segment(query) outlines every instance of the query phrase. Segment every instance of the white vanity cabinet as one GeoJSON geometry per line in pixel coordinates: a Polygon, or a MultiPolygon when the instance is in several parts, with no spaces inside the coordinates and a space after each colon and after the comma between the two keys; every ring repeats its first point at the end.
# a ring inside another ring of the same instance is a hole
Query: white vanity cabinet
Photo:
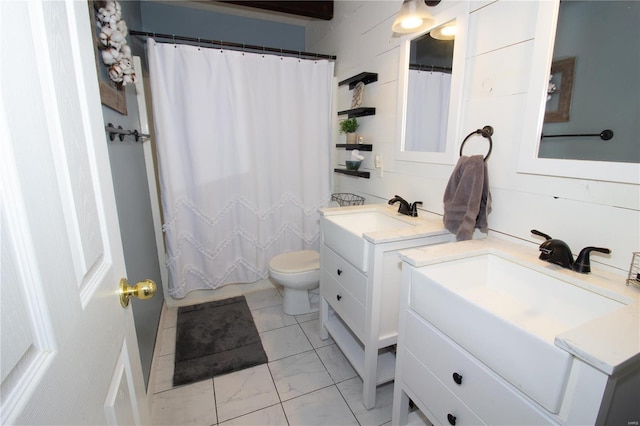
{"type": "MultiPolygon", "coordinates": [[[[637,332],[639,293],[622,285],[625,295],[615,296],[609,293],[608,298],[616,298],[612,310],[561,333],[549,344],[568,356],[568,367],[560,378],[562,384],[561,391],[550,401],[532,391],[536,385],[545,381],[546,365],[542,360],[505,359],[501,362],[513,364],[505,367],[494,362],[519,342],[515,340],[496,338],[496,328],[483,327],[478,321],[469,321],[453,302],[439,306],[432,303],[436,293],[444,291],[432,281],[447,261],[457,268],[464,264],[465,254],[459,247],[467,247],[469,258],[497,253],[495,247],[502,249],[506,246],[488,240],[439,246],[439,253],[447,252],[450,258],[442,260],[427,260],[436,252],[429,248],[403,252],[402,283],[400,299],[399,327],[392,425],[407,424],[410,399],[433,424],[463,425],[468,424],[543,425],[629,424],[640,420],[640,347],[637,332]],[[469,336],[477,336],[496,345],[492,352],[483,352],[469,336]],[[441,316],[433,310],[446,311],[446,316],[441,316]],[[597,349],[590,353],[589,345],[597,349]],[[510,374],[514,365],[517,372],[510,374]]],[[[534,309],[520,311],[512,304],[505,310],[496,306],[497,298],[489,300],[497,312],[517,314],[518,318],[512,323],[526,332],[526,325],[539,320],[544,314],[534,309]]],[[[458,294],[481,305],[490,293],[466,285],[458,294]]],[[[588,277],[590,293],[596,289],[596,277],[588,277]]],[[[533,268],[547,271],[549,267],[534,260],[533,268]]],[[[569,280],[574,277],[573,272],[561,272],[560,278],[569,280]]],[[[546,329],[555,325],[545,319],[546,329]]],[[[579,316],[576,311],[571,311],[571,317],[579,316]]],[[[483,280],[481,274],[477,274],[475,280],[483,280]]],[[[447,268],[447,276],[455,275],[447,268]]],[[[555,303],[566,302],[560,298],[555,303]]],[[[505,253],[512,249],[508,245],[505,253]]],[[[516,255],[511,260],[518,261],[516,255]]]]}
{"type": "Polygon", "coordinates": [[[395,208],[384,205],[321,209],[321,227],[322,231],[320,293],[321,297],[320,318],[322,326],[321,338],[325,339],[330,335],[363,380],[363,403],[368,409],[375,406],[376,386],[393,380],[395,373],[395,355],[390,347],[396,344],[398,325],[398,313],[401,277],[401,262],[397,252],[409,248],[452,241],[453,236],[444,229],[440,216],[415,218],[399,217],[395,208]]]}
{"type": "Polygon", "coordinates": [[[539,425],[552,423],[551,419],[545,415],[515,389],[507,383],[410,308],[402,312],[402,330],[399,337],[398,348],[398,372],[395,385],[393,424],[407,424],[408,398],[412,400],[434,424],[476,425],[480,424],[529,425],[539,425]]]}

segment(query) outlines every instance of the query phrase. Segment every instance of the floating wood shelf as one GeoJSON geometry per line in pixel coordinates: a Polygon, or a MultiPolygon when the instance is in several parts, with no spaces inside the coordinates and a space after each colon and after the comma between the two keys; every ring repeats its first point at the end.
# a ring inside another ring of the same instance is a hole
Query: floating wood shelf
{"type": "Polygon", "coordinates": [[[338,112],[338,115],[348,115],[348,118],[359,117],[366,116],[375,115],[376,108],[374,107],[359,107],[361,108],[357,108],[346,110],[345,110],[338,112]]]}
{"type": "Polygon", "coordinates": [[[343,148],[347,150],[350,150],[357,149],[361,151],[372,151],[372,145],[370,144],[336,144],[337,149],[338,148],[343,148]]]}
{"type": "Polygon", "coordinates": [[[335,168],[333,172],[348,175],[365,178],[370,178],[370,172],[367,172],[355,170],[351,170],[335,168]]]}
{"type": "Polygon", "coordinates": [[[363,82],[365,85],[374,82],[378,81],[378,73],[364,72],[357,75],[342,81],[337,85],[342,86],[348,84],[350,90],[354,88],[358,82],[363,82]]]}
{"type": "MultiPolygon", "coordinates": [[[[359,83],[369,84],[378,80],[378,73],[364,72],[339,82],[339,86],[348,85],[350,90],[354,88],[359,83]]],[[[338,116],[343,115],[347,115],[349,119],[356,117],[361,117],[375,115],[376,109],[373,107],[360,107],[341,111],[338,112],[338,116]]],[[[340,148],[344,148],[348,150],[358,149],[364,151],[372,151],[372,146],[369,144],[337,144],[336,147],[340,148]]],[[[335,169],[335,172],[362,177],[369,178],[369,172],[360,172],[351,170],[335,169]]]]}

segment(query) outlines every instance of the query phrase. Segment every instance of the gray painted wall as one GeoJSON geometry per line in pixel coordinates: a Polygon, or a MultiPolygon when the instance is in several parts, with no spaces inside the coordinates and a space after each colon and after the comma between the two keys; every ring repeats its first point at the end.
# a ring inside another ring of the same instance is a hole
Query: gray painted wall
{"type": "MultiPolygon", "coordinates": [[[[113,141],[107,140],[115,194],[128,280],[131,285],[146,278],[154,280],[158,285],[158,291],[153,298],[145,301],[133,299],[131,303],[133,311],[145,384],[148,383],[162,305],[164,300],[161,283],[160,268],[158,259],[152,219],[151,208],[142,142],[137,144],[133,138],[128,137],[122,142],[117,138],[113,141]]],[[[110,123],[116,126],[121,126],[125,129],[140,129],[139,114],[136,98],[136,92],[134,86],[126,86],[127,115],[123,115],[105,106],[102,109],[105,124],[110,123]]],[[[140,9],[137,2],[121,2],[124,18],[130,29],[140,25],[140,9]]],[[[140,56],[142,44],[131,39],[132,53],[140,56]]]]}

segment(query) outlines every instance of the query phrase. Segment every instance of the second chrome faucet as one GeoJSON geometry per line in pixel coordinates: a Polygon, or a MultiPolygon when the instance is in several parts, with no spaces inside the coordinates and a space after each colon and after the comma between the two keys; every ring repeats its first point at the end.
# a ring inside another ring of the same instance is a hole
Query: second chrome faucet
{"type": "Polygon", "coordinates": [[[422,201],[416,201],[410,205],[408,202],[398,195],[396,195],[388,201],[388,204],[392,205],[399,201],[399,206],[398,213],[413,217],[418,217],[417,205],[423,205],[422,201]]]}

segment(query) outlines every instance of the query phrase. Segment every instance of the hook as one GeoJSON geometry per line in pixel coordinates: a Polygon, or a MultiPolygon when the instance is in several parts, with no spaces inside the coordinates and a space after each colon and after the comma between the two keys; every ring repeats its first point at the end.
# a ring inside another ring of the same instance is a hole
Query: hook
{"type": "MultiPolygon", "coordinates": [[[[108,131],[109,135],[109,139],[112,141],[114,141],[116,133],[108,131]]],[[[109,122],[107,127],[107,131],[108,129],[113,127],[113,124],[110,122],[109,122]]]]}

